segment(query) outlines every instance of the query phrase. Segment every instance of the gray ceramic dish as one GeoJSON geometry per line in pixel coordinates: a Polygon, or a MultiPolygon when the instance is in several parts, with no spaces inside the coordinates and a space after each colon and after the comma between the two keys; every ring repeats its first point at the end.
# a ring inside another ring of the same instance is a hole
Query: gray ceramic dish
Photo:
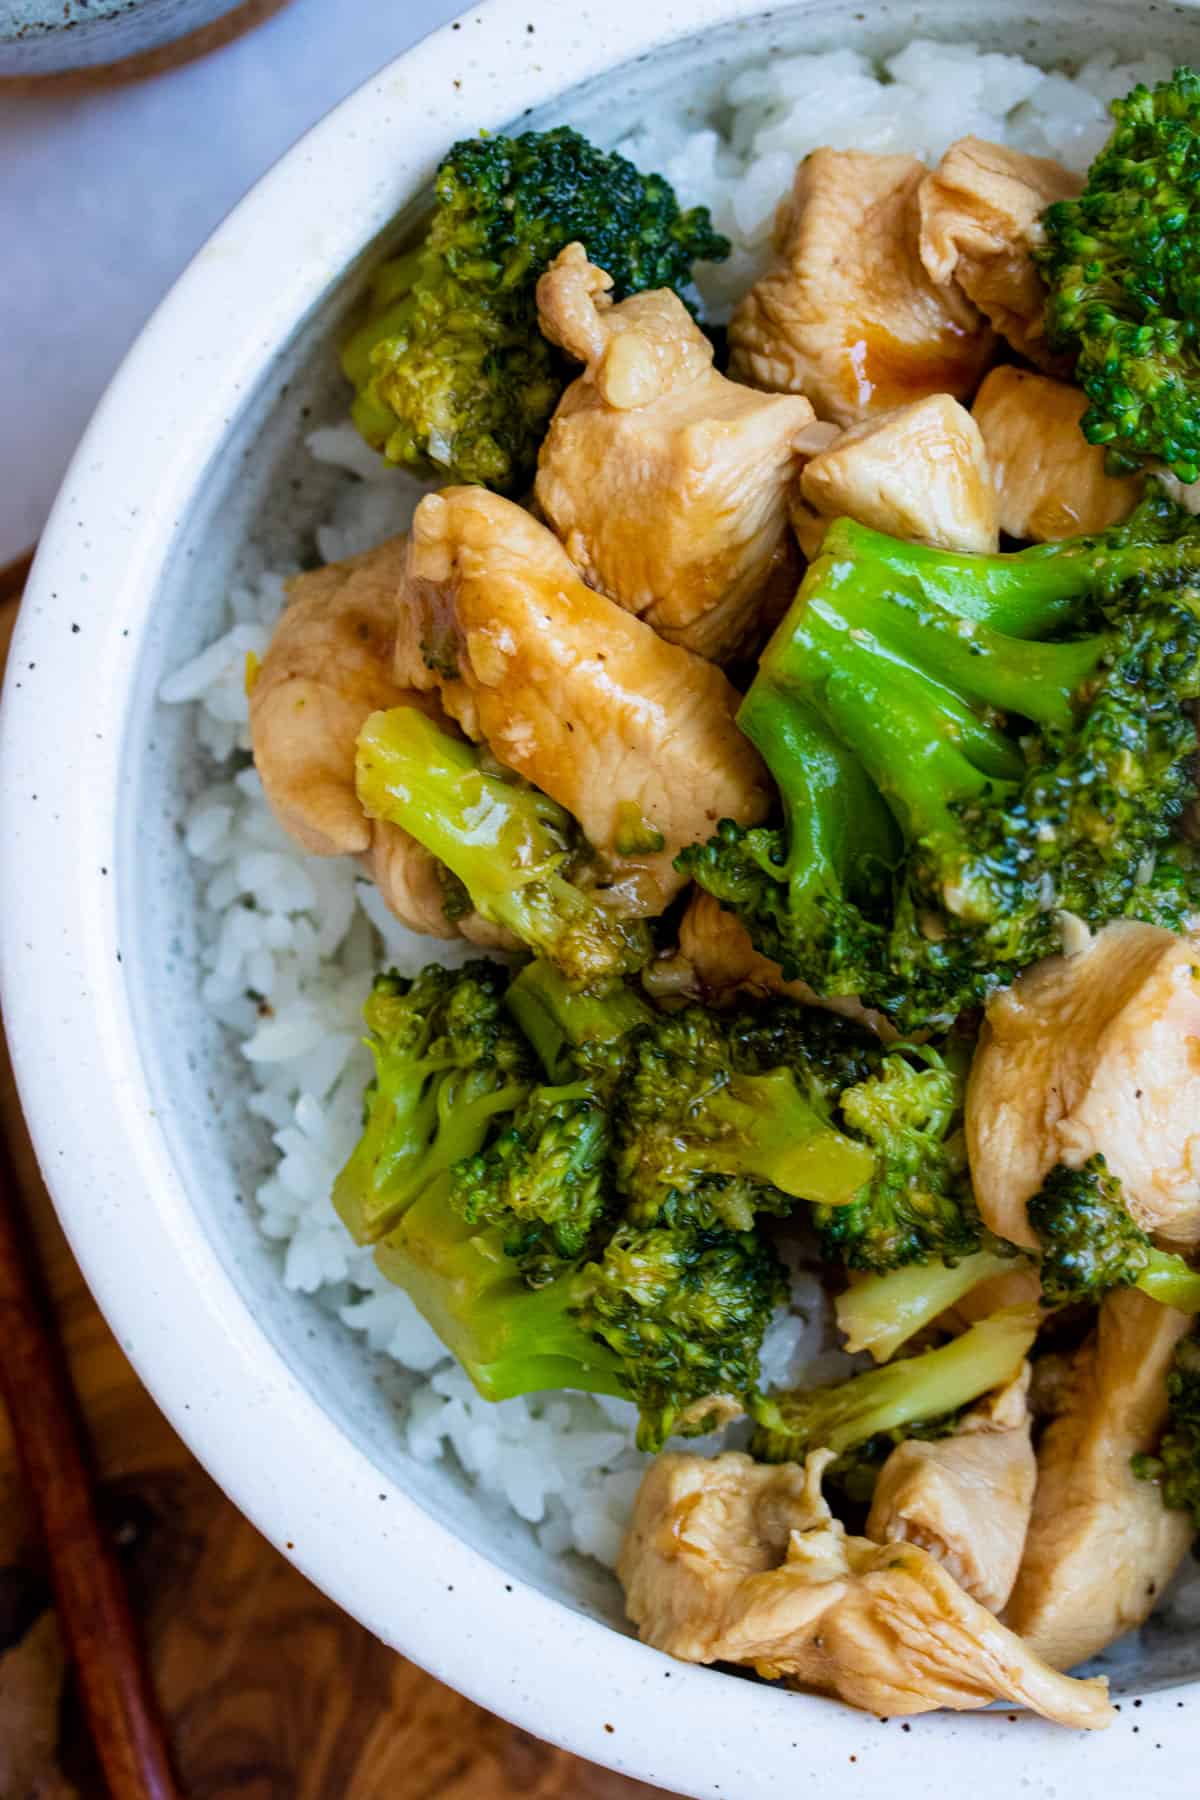
{"type": "Polygon", "coordinates": [[[187,713],[157,703],[161,678],[220,631],[224,592],[256,548],[275,567],[307,553],[338,478],[304,454],[305,432],[345,409],[331,350],[371,262],[411,226],[436,160],[454,138],[483,126],[573,120],[608,143],[667,94],[687,93],[697,109],[738,64],[776,52],[850,45],[885,54],[920,34],[971,40],[1056,63],[1109,47],[1129,58],[1153,49],[1200,61],[1200,13],[1185,5],[1132,8],[1121,0],[1063,0],[1035,21],[1020,0],[930,0],[921,6],[815,0],[766,13],[747,0],[490,0],[380,73],[285,158],[221,227],[142,334],[81,444],[46,533],[22,612],[0,719],[0,977],[14,1061],[42,1164],[74,1248],[119,1339],[175,1427],[253,1521],[344,1609],[441,1677],[531,1731],[674,1792],[746,1800],[805,1787],[847,1800],[914,1800],[927,1795],[1163,1795],[1185,1790],[1192,1771],[1191,1720],[1200,1695],[1200,1637],[1151,1624],[1135,1660],[1113,1668],[1119,1693],[1140,1695],[1107,1733],[1082,1738],[1018,1713],[935,1714],[904,1730],[828,1702],[666,1660],[627,1636],[616,1586],[580,1563],[549,1559],[522,1529],[486,1508],[449,1467],[417,1465],[399,1443],[390,1402],[344,1329],[280,1282],[278,1262],[245,1206],[266,1148],[245,1117],[236,1061],[197,1003],[195,891],[178,823],[201,772],[187,713]]]}
{"type": "Polygon", "coordinates": [[[114,63],[161,47],[235,10],[242,0],[0,0],[0,76],[36,76],[114,63]]]}

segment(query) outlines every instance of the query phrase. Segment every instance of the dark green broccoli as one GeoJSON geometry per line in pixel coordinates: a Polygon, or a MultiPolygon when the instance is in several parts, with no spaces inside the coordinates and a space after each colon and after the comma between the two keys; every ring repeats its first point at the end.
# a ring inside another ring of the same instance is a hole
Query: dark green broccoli
{"type": "Polygon", "coordinates": [[[983,1282],[1010,1273],[1021,1266],[1020,1254],[984,1233],[983,1247],[948,1263],[940,1258],[901,1265],[885,1273],[868,1274],[850,1283],[835,1299],[837,1324],[845,1339],[845,1349],[852,1353],[869,1351],[878,1363],[889,1360],[904,1343],[932,1323],[983,1282]]]}
{"type": "Polygon", "coordinates": [[[508,493],[519,492],[533,476],[538,446],[556,402],[575,371],[539,330],[535,293],[538,278],[568,243],[582,241],[591,260],[612,276],[615,300],[649,288],[686,289],[695,260],[721,261],[729,253],[728,241],[713,231],[706,208],[681,211],[670,185],[659,175],[644,175],[622,156],[599,151],[569,127],[465,141],[453,145],[436,173],[434,214],[421,245],[380,267],[370,289],[367,319],[345,344],[342,367],[357,391],[353,417],[362,435],[393,462],[508,493]]]}
{"type": "Polygon", "coordinates": [[[1155,487],[1133,518],[1108,533],[995,557],[957,555],[891,539],[848,520],[836,522],[766,652],[738,720],[762,753],[782,793],[783,827],[742,829],[725,821],[709,844],[685,851],[676,865],[741,916],[759,950],[824,994],[856,992],[911,1030],[949,1020],[1059,947],[1059,913],[1070,911],[1094,926],[1127,915],[1181,929],[1200,907],[1200,875],[1179,826],[1195,790],[1193,705],[1200,689],[1200,526],[1155,487]]]}
{"type": "Polygon", "coordinates": [[[1133,1457],[1133,1471],[1138,1477],[1159,1483],[1164,1504],[1170,1509],[1190,1512],[1195,1530],[1200,1534],[1200,1339],[1194,1331],[1177,1344],[1167,1382],[1170,1420],[1155,1455],[1144,1454],[1133,1457]]]}
{"type": "Polygon", "coordinates": [[[631,1217],[645,1225],[686,1218],[703,1225],[722,1223],[737,1231],[749,1230],[757,1212],[788,1214],[798,1199],[835,1204],[848,1201],[875,1170],[874,1155],[833,1126],[829,1107],[813,1104],[790,1066],[758,1064],[746,1022],[694,1007],[658,1017],[635,1035],[616,1103],[616,1178],[631,1217]]]}
{"type": "Polygon", "coordinates": [[[1028,1202],[1027,1216],[1041,1246],[1041,1278],[1045,1305],[1055,1307],[1080,1302],[1098,1305],[1108,1291],[1134,1285],[1161,1303],[1186,1312],[1200,1312],[1200,1272],[1194,1271],[1182,1257],[1157,1249],[1128,1213],[1120,1181],[1107,1167],[1104,1157],[1096,1154],[1077,1170],[1057,1165],[1047,1177],[1040,1191],[1028,1202]]]}
{"type": "Polygon", "coordinates": [[[414,707],[402,707],[370,716],[359,735],[356,771],[358,796],[367,815],[399,825],[428,848],[464,887],[479,915],[512,931],[529,949],[555,963],[569,980],[583,986],[639,968],[650,955],[651,943],[645,923],[621,917],[599,889],[582,886],[574,877],[588,874],[588,851],[568,813],[538,790],[485,768],[479,749],[450,736],[414,707]]]}
{"type": "Polygon", "coordinates": [[[962,1129],[967,1056],[956,1044],[944,1056],[929,1045],[899,1047],[890,1052],[872,1075],[840,1096],[841,1119],[876,1153],[874,1176],[847,1206],[819,1209],[817,1223],[824,1255],[851,1268],[883,1273],[907,1264],[938,1260],[949,1264],[981,1250],[981,1228],[972,1195],[962,1129]]]}
{"type": "Polygon", "coordinates": [[[757,1397],[751,1409],[757,1425],[751,1451],[766,1462],[802,1461],[811,1449],[827,1448],[841,1454],[880,1434],[943,1418],[1013,1378],[1035,1338],[1039,1323],[1036,1308],[1016,1307],[998,1311],[939,1348],[868,1371],[834,1387],[804,1390],[782,1397],[757,1397]]]}
{"type": "Polygon", "coordinates": [[[534,1290],[505,1251],[502,1228],[465,1222],[442,1187],[429,1188],[376,1250],[382,1273],[406,1290],[486,1399],[499,1400],[551,1388],[565,1387],[634,1399],[640,1409],[639,1446],[656,1451],[677,1426],[700,1430],[706,1421],[696,1404],[719,1393],[749,1401],[757,1388],[759,1348],[768,1319],[786,1291],[784,1272],[770,1246],[752,1234],[676,1227],[644,1230],[622,1225],[598,1258],[534,1290]]]}
{"type": "Polygon", "coordinates": [[[1046,244],[1034,254],[1047,286],[1046,325],[1052,347],[1077,354],[1075,378],[1091,402],[1080,423],[1089,442],[1108,446],[1117,470],[1130,470],[1150,457],[1164,462],[1186,483],[1200,477],[1200,245],[1197,241],[1197,189],[1200,182],[1200,75],[1183,66],[1152,90],[1141,84],[1110,106],[1117,124],[1106,146],[1092,164],[1081,196],[1051,205],[1042,217],[1046,244]]]}
{"type": "Polygon", "coordinates": [[[507,972],[481,960],[455,972],[431,965],[412,981],[391,972],[376,979],[364,1010],[376,1075],[366,1093],[364,1134],[335,1182],[332,1201],[357,1243],[376,1242],[427,1186],[482,1147],[500,1116],[511,1112],[529,1092],[539,1074],[534,1057],[503,1006],[507,972]]]}
{"type": "Polygon", "coordinates": [[[534,1087],[488,1146],[453,1169],[451,1200],[469,1222],[502,1226],[505,1250],[531,1285],[542,1285],[583,1255],[615,1212],[611,1120],[613,1091],[622,1070],[631,1032],[654,1017],[649,1005],[628,987],[613,983],[600,992],[573,993],[552,965],[535,961],[510,985],[507,1007],[541,1055],[550,1081],[534,1087]]]}

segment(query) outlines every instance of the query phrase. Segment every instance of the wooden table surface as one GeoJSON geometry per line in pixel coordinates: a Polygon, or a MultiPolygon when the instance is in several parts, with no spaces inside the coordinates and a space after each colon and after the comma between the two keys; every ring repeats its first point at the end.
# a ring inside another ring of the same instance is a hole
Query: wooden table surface
{"type": "MultiPolygon", "coordinates": [[[[141,1620],[182,1783],[189,1800],[532,1800],[647,1800],[658,1791],[587,1765],[488,1715],[385,1648],[323,1597],[248,1524],[205,1474],[145,1393],[89,1296],[45,1193],[21,1118],[7,1057],[0,1059],[0,1127],[7,1138],[92,1441],[104,1514],[122,1552],[135,1610],[141,1620]]],[[[5,1418],[0,1411],[0,1800],[101,1800],[104,1790],[89,1749],[63,1653],[46,1574],[5,1418]]],[[[12,602],[0,614],[0,658],[11,626],[12,602]]]]}

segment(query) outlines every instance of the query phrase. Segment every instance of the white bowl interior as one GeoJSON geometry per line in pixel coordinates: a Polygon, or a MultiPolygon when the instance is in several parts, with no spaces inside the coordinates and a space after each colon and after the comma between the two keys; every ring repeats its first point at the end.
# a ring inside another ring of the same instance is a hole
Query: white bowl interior
{"type": "MultiPolygon", "coordinates": [[[[302,444],[308,429],[344,417],[347,396],[332,355],[340,323],[361,285],[361,266],[332,281],[324,302],[273,362],[231,423],[227,449],[199,486],[145,638],[124,746],[125,804],[119,859],[122,939],[140,948],[127,973],[156,1108],[192,1208],[251,1312],[308,1392],[385,1475],[482,1553],[566,1604],[623,1628],[617,1587],[590,1564],[547,1558],[524,1528],[484,1507],[452,1467],[418,1465],[403,1450],[395,1422],[392,1377],[383,1382],[356,1340],[314,1303],[283,1288],[277,1254],[256,1229],[250,1196],[268,1155],[268,1140],[245,1114],[238,1056],[199,1006],[194,874],[182,845],[180,819],[187,799],[207,776],[195,753],[189,709],[162,707],[155,698],[162,678],[223,629],[222,596],[251,555],[285,566],[313,555],[313,534],[343,476],[314,464],[302,444]]],[[[538,126],[570,120],[604,143],[614,143],[659,95],[688,88],[698,117],[731,68],[774,52],[849,45],[884,54],[921,35],[972,40],[1053,64],[1109,47],[1130,58],[1154,49],[1200,60],[1200,18],[1181,6],[1062,6],[1054,17],[1037,20],[1009,0],[993,0],[984,17],[951,0],[914,8],[875,6],[868,17],[824,0],[814,6],[784,9],[678,43],[666,52],[626,65],[520,121],[538,126]]],[[[1135,1654],[1112,1667],[1118,1687],[1144,1690],[1200,1676],[1200,1639],[1150,1623],[1135,1654]]],[[[401,238],[419,209],[416,203],[394,228],[401,238]]]]}

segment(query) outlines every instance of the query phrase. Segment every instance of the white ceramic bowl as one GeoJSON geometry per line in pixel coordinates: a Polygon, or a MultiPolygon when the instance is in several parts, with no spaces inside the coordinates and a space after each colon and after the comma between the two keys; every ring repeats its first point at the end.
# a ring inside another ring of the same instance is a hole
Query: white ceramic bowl
{"type": "Polygon", "coordinates": [[[1153,48],[1200,60],[1200,17],[1192,8],[1060,0],[1053,17],[1035,23],[1016,0],[934,0],[917,8],[821,0],[760,15],[751,0],[492,0],[388,67],[294,149],[223,225],[146,328],[102,404],[68,474],[24,602],[2,710],[0,861],[3,995],[18,1078],[43,1167],[76,1253],[122,1345],[174,1425],[237,1503],[321,1588],[383,1638],[483,1704],[580,1753],[687,1795],[755,1797],[813,1779],[844,1796],[1155,1791],[1179,1785],[1200,1649],[1154,1634],[1134,1677],[1148,1697],[1101,1738],[1071,1737],[1022,1714],[943,1715],[901,1727],[736,1678],[672,1663],[623,1634],[615,1587],[540,1556],[527,1535],[488,1516],[447,1469],[416,1466],[400,1450],[392,1416],[347,1333],[281,1285],[274,1258],[242,1204],[263,1146],[238,1120],[236,1066],[197,1006],[192,884],[177,824],[196,777],[186,712],[156,705],[160,677],[214,635],[221,595],[252,535],[278,564],[328,505],[330,480],[299,449],[308,417],[333,416],[342,404],[328,348],[361,274],[454,137],[526,117],[550,123],[567,88],[574,118],[606,137],[666,93],[771,50],[850,43],[886,53],[918,33],[966,37],[1053,61],[1111,46],[1128,56],[1153,48]]]}

